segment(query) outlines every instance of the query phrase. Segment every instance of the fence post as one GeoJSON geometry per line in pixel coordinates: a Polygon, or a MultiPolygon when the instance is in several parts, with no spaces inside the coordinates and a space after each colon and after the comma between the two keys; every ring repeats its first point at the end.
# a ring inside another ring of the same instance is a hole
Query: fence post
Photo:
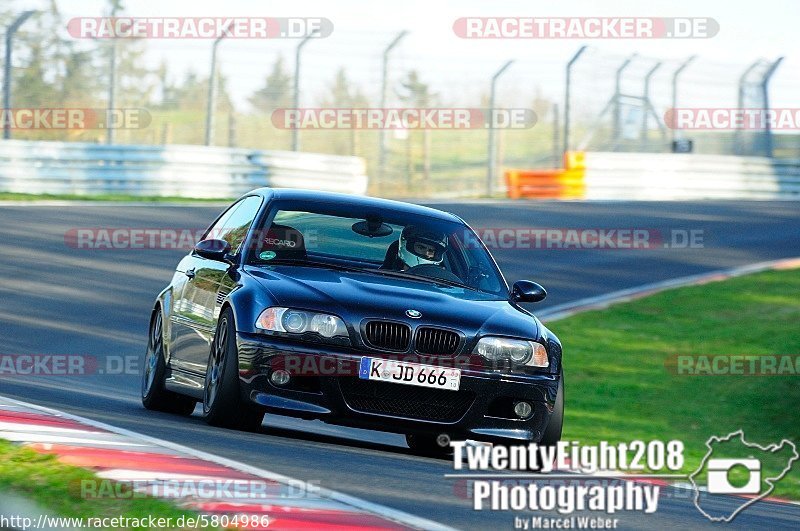
{"type": "Polygon", "coordinates": [[[494,116],[496,92],[496,84],[497,80],[512,64],[514,60],[509,60],[492,76],[491,83],[488,119],[489,123],[488,155],[487,188],[487,196],[491,196],[494,191],[494,187],[496,180],[496,137],[494,116]]]}
{"type": "MultiPolygon", "coordinates": [[[[295,70],[293,96],[293,108],[299,109],[300,87],[301,57],[301,53],[303,46],[319,32],[315,29],[312,33],[303,38],[296,48],[295,59],[295,70]]],[[[296,126],[292,128],[292,151],[298,151],[300,147],[299,131],[299,127],[296,126]]]]}
{"type": "Polygon", "coordinates": [[[575,63],[585,51],[588,47],[585,45],[580,47],[574,56],[569,61],[566,66],[565,98],[564,105],[564,129],[563,152],[566,153],[570,148],[570,136],[570,119],[571,105],[570,101],[571,91],[571,78],[572,68],[575,63]]]}
{"type": "MultiPolygon", "coordinates": [[[[696,55],[692,55],[679,66],[674,72],[672,78],[672,92],[671,105],[673,113],[673,122],[675,119],[675,114],[677,106],[677,95],[678,93],[677,88],[678,78],[680,75],[697,57],[696,55]]],[[[670,128],[670,141],[673,143],[680,134],[676,130],[675,123],[674,122],[670,128]]]]}
{"type": "MultiPolygon", "coordinates": [[[[11,104],[11,98],[12,82],[11,75],[12,67],[11,63],[12,59],[13,39],[16,32],[25,21],[37,11],[29,10],[24,12],[11,23],[6,30],[5,41],[5,56],[3,86],[3,108],[10,112],[11,104]]],[[[10,120],[4,120],[3,131],[3,139],[10,139],[10,120]]]]}
{"type": "Polygon", "coordinates": [[[644,78],[643,97],[643,104],[644,108],[642,114],[642,125],[640,133],[640,144],[643,149],[646,149],[648,126],[648,120],[650,109],[653,107],[650,101],[650,82],[652,77],[662,65],[662,63],[658,62],[648,71],[644,78]]]}
{"type": "Polygon", "coordinates": [[[206,114],[205,146],[210,146],[213,142],[215,130],[215,104],[217,88],[217,50],[221,41],[227,34],[228,24],[223,30],[222,34],[214,42],[212,46],[209,80],[208,96],[206,114]]]}
{"type": "Polygon", "coordinates": [[[615,76],[615,91],[613,97],[614,106],[613,109],[613,120],[612,133],[615,145],[618,141],[620,136],[621,110],[621,106],[620,102],[621,96],[621,80],[623,72],[630,64],[637,55],[638,54],[633,54],[625,60],[617,70],[615,76]]]}
{"type": "Polygon", "coordinates": [[[552,110],[553,128],[552,135],[552,147],[553,151],[552,155],[553,159],[553,167],[558,167],[563,159],[563,154],[559,153],[560,135],[560,112],[558,103],[554,103],[552,110]]]}
{"type": "MultiPolygon", "coordinates": [[[[764,104],[764,114],[767,115],[770,108],[768,86],[771,79],[775,72],[782,62],[784,58],[780,57],[771,64],[763,76],[761,84],[762,97],[764,104]]],[[[771,158],[773,157],[773,141],[771,125],[769,120],[765,120],[764,139],[764,155],[771,158]]]]}
{"type": "MultiPolygon", "coordinates": [[[[386,108],[388,96],[388,64],[389,54],[409,32],[404,29],[396,36],[384,50],[382,57],[382,80],[380,106],[382,110],[386,108]]],[[[382,128],[379,132],[379,160],[378,183],[382,181],[385,175],[387,158],[387,133],[389,132],[382,128]]]]}
{"type": "MultiPolygon", "coordinates": [[[[744,108],[745,102],[745,94],[747,79],[752,72],[758,67],[763,64],[763,60],[758,60],[751,64],[742,74],[739,79],[738,90],[737,108],[740,109],[744,108]]],[[[741,127],[738,126],[734,134],[734,147],[736,155],[745,155],[744,144],[741,127]]]]}

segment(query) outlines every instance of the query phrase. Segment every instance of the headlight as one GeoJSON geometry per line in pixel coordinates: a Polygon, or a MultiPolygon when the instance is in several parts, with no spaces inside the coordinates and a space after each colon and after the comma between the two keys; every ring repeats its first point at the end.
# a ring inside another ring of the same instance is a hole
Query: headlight
{"type": "Polygon", "coordinates": [[[473,352],[478,355],[489,361],[495,362],[504,360],[508,360],[517,365],[524,365],[536,367],[547,367],[549,364],[546,348],[541,344],[536,342],[504,338],[500,337],[485,337],[480,339],[473,352]]]}
{"type": "Polygon", "coordinates": [[[323,314],[314,314],[311,320],[310,327],[312,331],[316,332],[325,337],[332,337],[336,335],[347,335],[346,329],[344,324],[340,318],[331,315],[323,314]]]}
{"type": "Polygon", "coordinates": [[[338,317],[327,314],[310,312],[279,307],[271,307],[263,311],[256,322],[256,327],[264,330],[297,334],[308,332],[313,332],[327,338],[348,335],[347,329],[343,321],[338,317]]]}

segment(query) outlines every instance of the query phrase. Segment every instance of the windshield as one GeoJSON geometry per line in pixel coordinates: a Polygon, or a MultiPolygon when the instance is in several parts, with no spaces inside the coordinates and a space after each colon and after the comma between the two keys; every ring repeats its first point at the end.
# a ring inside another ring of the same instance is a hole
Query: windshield
{"type": "Polygon", "coordinates": [[[250,254],[249,263],[256,265],[290,263],[304,263],[308,265],[355,270],[388,276],[402,277],[506,296],[507,287],[493,261],[474,233],[462,223],[384,209],[368,212],[356,212],[322,203],[276,201],[264,223],[257,231],[253,243],[254,252],[250,254]]]}

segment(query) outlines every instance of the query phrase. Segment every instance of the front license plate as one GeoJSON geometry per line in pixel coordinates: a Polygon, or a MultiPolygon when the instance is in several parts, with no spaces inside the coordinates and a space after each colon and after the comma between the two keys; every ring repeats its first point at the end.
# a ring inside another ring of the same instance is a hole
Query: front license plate
{"type": "Polygon", "coordinates": [[[456,391],[460,386],[461,370],[452,368],[447,368],[368,357],[362,357],[360,362],[359,379],[373,380],[456,391]]]}

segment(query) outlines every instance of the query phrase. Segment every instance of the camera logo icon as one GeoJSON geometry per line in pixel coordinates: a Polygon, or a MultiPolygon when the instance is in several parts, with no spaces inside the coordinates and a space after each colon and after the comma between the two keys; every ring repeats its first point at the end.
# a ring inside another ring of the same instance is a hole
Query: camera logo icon
{"type": "Polygon", "coordinates": [[[698,467],[688,478],[694,490],[694,504],[701,513],[712,522],[731,522],[741,511],[767,497],[774,491],[776,484],[790,472],[794,463],[800,460],[800,454],[795,443],[787,439],[765,445],[749,442],[745,439],[744,432],[740,429],[724,436],[711,436],[706,442],[707,452],[698,467]],[[727,498],[726,503],[721,503],[721,498],[727,498]],[[704,486],[702,478],[706,479],[704,486]]]}
{"type": "Polygon", "coordinates": [[[758,494],[761,488],[761,462],[757,459],[749,458],[742,458],[738,459],[709,459],[707,463],[707,491],[711,494],[758,494]],[[732,484],[729,478],[729,474],[736,469],[742,470],[749,473],[747,481],[743,486],[736,486],[732,484]]]}

